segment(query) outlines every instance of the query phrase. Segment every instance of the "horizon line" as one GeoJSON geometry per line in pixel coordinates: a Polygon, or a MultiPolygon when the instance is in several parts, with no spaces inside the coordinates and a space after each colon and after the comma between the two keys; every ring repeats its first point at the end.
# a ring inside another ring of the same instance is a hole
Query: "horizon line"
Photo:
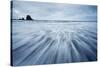
{"type": "Polygon", "coordinates": [[[90,21],[86,20],[85,21],[83,20],[38,20],[32,19],[34,20],[29,20],[23,19],[25,20],[21,19],[10,19],[13,20],[17,20],[30,21],[49,21],[62,22],[96,22],[98,21],[94,21],[88,20],[90,21]]]}

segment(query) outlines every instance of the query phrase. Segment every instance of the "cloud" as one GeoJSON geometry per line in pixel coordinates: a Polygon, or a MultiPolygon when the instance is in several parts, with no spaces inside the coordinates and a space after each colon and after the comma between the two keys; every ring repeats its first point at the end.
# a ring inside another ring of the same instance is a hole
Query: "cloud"
{"type": "Polygon", "coordinates": [[[13,16],[14,14],[13,18],[15,18],[24,17],[28,14],[32,16],[32,18],[36,19],[47,20],[96,20],[97,16],[96,18],[97,12],[97,8],[96,6],[84,5],[67,4],[63,4],[51,3],[34,2],[26,1],[14,1],[13,4],[14,2],[13,9],[13,16]]]}

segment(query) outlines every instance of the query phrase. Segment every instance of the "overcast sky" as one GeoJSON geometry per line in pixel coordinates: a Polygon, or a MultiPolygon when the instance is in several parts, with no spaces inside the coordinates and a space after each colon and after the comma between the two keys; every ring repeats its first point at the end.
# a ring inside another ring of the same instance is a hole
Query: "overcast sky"
{"type": "Polygon", "coordinates": [[[13,1],[13,6],[12,10],[13,14],[13,19],[16,19],[24,17],[25,19],[26,15],[32,15],[30,16],[34,19],[41,20],[85,20],[96,21],[97,17],[97,7],[92,5],[93,6],[89,5],[82,5],[64,4],[52,3],[40,2],[26,1],[13,1]]]}

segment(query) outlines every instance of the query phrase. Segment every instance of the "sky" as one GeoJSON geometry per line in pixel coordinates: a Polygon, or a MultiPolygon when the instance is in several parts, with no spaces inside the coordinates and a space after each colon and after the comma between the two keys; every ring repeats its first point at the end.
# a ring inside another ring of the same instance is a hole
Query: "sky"
{"type": "Polygon", "coordinates": [[[24,17],[25,19],[26,15],[30,15],[33,19],[40,20],[77,20],[88,21],[86,20],[91,21],[96,21],[97,19],[97,6],[93,5],[84,5],[74,4],[70,4],[64,3],[66,4],[56,3],[52,3],[42,2],[26,1],[13,1],[13,5],[12,10],[13,15],[12,19],[18,19],[24,17]]]}

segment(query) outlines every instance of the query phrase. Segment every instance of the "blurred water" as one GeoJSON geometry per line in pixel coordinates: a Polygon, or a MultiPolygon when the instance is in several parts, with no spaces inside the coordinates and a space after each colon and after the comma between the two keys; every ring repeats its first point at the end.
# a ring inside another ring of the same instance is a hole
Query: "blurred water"
{"type": "Polygon", "coordinates": [[[50,22],[48,21],[47,23],[42,21],[22,21],[14,20],[12,23],[12,52],[13,58],[12,56],[13,61],[13,65],[25,65],[48,64],[66,63],[75,62],[95,61],[97,60],[97,23],[95,22],[58,22],[60,23],[54,22],[50,22]]]}

